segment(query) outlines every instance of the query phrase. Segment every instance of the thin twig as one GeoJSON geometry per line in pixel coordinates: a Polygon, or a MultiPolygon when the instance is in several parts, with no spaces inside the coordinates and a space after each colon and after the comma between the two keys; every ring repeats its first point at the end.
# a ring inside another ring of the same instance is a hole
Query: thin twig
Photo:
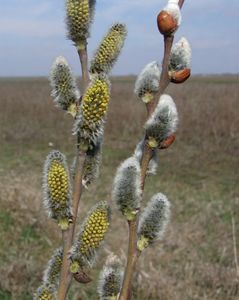
{"type": "Polygon", "coordinates": [[[236,235],[235,222],[233,214],[232,215],[232,229],[233,241],[234,257],[236,269],[237,276],[239,277],[239,266],[238,259],[237,250],[237,246],[236,235]]]}
{"type": "MultiPolygon", "coordinates": [[[[76,167],[76,173],[74,181],[74,190],[72,207],[73,215],[73,221],[68,230],[63,232],[62,231],[63,249],[63,259],[60,280],[58,292],[58,300],[65,300],[69,289],[72,278],[72,274],[70,272],[70,261],[68,257],[69,256],[69,252],[73,244],[74,237],[75,233],[75,230],[77,222],[78,210],[83,188],[82,184],[83,172],[86,155],[86,152],[80,151],[79,146],[79,137],[77,137],[77,144],[76,167]]],[[[83,92],[84,94],[89,82],[88,63],[87,46],[86,42],[81,45],[81,46],[77,48],[80,59],[81,65],[83,85],[83,92]]]]}
{"type": "MultiPolygon", "coordinates": [[[[131,288],[133,276],[137,261],[141,253],[137,249],[137,231],[139,220],[140,212],[138,212],[135,220],[129,222],[129,241],[127,263],[123,283],[120,295],[119,300],[130,300],[132,296],[131,288]]],[[[147,107],[148,117],[153,113],[158,103],[160,97],[168,86],[170,82],[170,79],[168,73],[168,67],[170,60],[170,56],[173,43],[174,39],[174,35],[164,37],[164,55],[162,65],[162,71],[159,84],[160,88],[158,93],[155,95],[153,100],[145,106],[147,107]]],[[[143,194],[147,173],[148,165],[152,157],[153,152],[148,146],[147,141],[149,139],[145,135],[145,145],[142,159],[141,164],[141,182],[142,192],[143,194]]],[[[179,0],[179,7],[182,8],[185,0],[179,0]]]]}

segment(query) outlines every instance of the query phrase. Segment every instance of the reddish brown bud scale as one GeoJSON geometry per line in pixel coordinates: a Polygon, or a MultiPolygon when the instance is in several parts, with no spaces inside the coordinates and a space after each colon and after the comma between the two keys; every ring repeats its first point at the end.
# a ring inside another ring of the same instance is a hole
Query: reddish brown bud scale
{"type": "Polygon", "coordinates": [[[162,142],[161,143],[159,146],[159,149],[166,149],[170,147],[174,142],[176,138],[176,136],[174,135],[172,135],[170,136],[162,142]]]}
{"type": "Polygon", "coordinates": [[[191,74],[191,69],[187,68],[185,68],[185,69],[177,71],[174,71],[169,74],[170,76],[171,83],[172,82],[177,84],[185,82],[190,76],[191,74]]]}
{"type": "Polygon", "coordinates": [[[158,28],[161,34],[166,35],[166,36],[170,35],[174,32],[175,32],[178,26],[177,22],[173,16],[167,12],[166,11],[162,11],[158,14],[157,18],[157,22],[158,28]]]}
{"type": "Polygon", "coordinates": [[[78,272],[74,274],[73,275],[74,279],[78,282],[84,284],[90,283],[92,280],[92,278],[84,272],[83,271],[79,271],[81,272],[78,272]]]}

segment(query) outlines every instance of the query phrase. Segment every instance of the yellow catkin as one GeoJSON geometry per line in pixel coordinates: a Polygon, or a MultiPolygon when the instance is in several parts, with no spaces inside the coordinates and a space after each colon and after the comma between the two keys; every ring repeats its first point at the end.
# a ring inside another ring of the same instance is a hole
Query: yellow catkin
{"type": "Polygon", "coordinates": [[[106,210],[104,209],[98,208],[91,214],[85,226],[84,231],[81,238],[80,251],[81,254],[87,254],[90,248],[91,249],[96,249],[104,238],[106,232],[109,227],[109,223],[108,214],[106,210]]]}
{"type": "Polygon", "coordinates": [[[54,286],[49,287],[47,286],[43,286],[39,288],[36,295],[35,294],[34,300],[54,300],[55,298],[52,287],[54,286]]]}
{"type": "Polygon", "coordinates": [[[59,204],[63,204],[67,201],[68,193],[68,177],[66,171],[64,167],[59,161],[55,160],[56,161],[53,161],[49,169],[48,176],[48,184],[51,196],[52,201],[58,202],[59,204]]]}
{"type": "Polygon", "coordinates": [[[90,71],[93,73],[108,73],[116,60],[119,54],[124,42],[126,35],[126,29],[124,25],[120,24],[115,24],[109,31],[107,35],[106,35],[98,49],[92,62],[90,71]]]}
{"type": "Polygon", "coordinates": [[[90,7],[89,0],[67,0],[66,11],[67,9],[67,21],[68,25],[69,35],[72,40],[77,43],[83,40],[87,37],[88,33],[89,25],[91,20],[90,11],[90,7]]]}
{"type": "Polygon", "coordinates": [[[102,120],[102,119],[106,113],[108,107],[110,96],[109,87],[108,83],[104,80],[100,79],[96,79],[93,84],[89,87],[83,99],[82,112],[83,112],[84,124],[84,128],[90,128],[93,126],[92,125],[96,124],[102,120]]]}

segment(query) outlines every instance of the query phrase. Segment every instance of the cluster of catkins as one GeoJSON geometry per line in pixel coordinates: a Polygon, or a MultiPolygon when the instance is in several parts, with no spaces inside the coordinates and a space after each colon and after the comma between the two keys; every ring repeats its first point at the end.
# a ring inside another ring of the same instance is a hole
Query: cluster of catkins
{"type": "MultiPolygon", "coordinates": [[[[127,33],[125,24],[117,23],[112,25],[100,44],[91,61],[89,69],[90,81],[82,96],[77,86],[76,80],[66,59],[60,56],[56,59],[52,67],[50,78],[55,105],[73,116],[74,121],[73,128],[73,134],[77,135],[78,146],[80,151],[85,151],[86,157],[84,165],[82,185],[87,188],[97,176],[101,157],[105,120],[110,100],[110,87],[109,74],[117,59],[123,46],[127,33]]],[[[43,182],[44,202],[49,217],[57,222],[62,231],[68,230],[73,219],[72,206],[72,182],[75,176],[76,158],[73,163],[70,172],[67,164],[65,155],[54,149],[47,157],[44,166],[43,182]]],[[[98,202],[89,212],[81,226],[69,255],[71,262],[70,271],[76,274],[82,269],[92,267],[98,250],[109,228],[110,220],[110,208],[107,202],[98,202]]],[[[86,41],[90,34],[90,26],[93,20],[96,2],[92,0],[66,0],[66,20],[68,36],[74,43],[78,51],[85,48],[86,41]]],[[[42,284],[34,295],[34,299],[43,300],[55,299],[63,258],[63,248],[56,250],[49,262],[43,277],[42,284]]],[[[111,285],[115,284],[115,289],[119,284],[119,275],[112,276],[108,271],[104,271],[102,277],[110,277],[111,285]]],[[[110,265],[113,271],[119,269],[118,263],[115,263],[115,258],[106,264],[110,265]]]]}
{"type": "MultiPolygon", "coordinates": [[[[117,59],[124,44],[127,32],[124,24],[116,23],[109,30],[92,58],[89,69],[90,81],[82,96],[77,86],[76,81],[69,65],[64,57],[58,57],[53,65],[50,77],[54,101],[57,106],[74,117],[73,133],[77,136],[79,150],[86,153],[86,157],[83,170],[83,186],[88,187],[96,177],[98,173],[103,141],[104,125],[110,98],[110,88],[109,73],[117,59]]],[[[134,220],[141,207],[142,198],[141,179],[141,162],[146,142],[153,152],[151,160],[148,166],[148,174],[156,174],[158,159],[158,149],[165,149],[174,142],[178,121],[178,115],[175,103],[169,95],[162,95],[159,100],[158,105],[145,124],[146,139],[142,140],[137,146],[133,155],[121,164],[117,171],[114,183],[112,196],[119,209],[128,221],[134,220]]],[[[44,197],[44,202],[50,218],[54,219],[63,232],[68,229],[74,217],[72,213],[72,181],[75,176],[76,158],[70,172],[65,157],[60,151],[54,150],[47,157],[44,167],[43,185],[44,197]]],[[[110,208],[107,202],[99,202],[90,211],[81,226],[69,255],[71,261],[70,270],[73,274],[77,274],[86,268],[92,267],[96,257],[96,253],[103,241],[110,224],[110,208]]],[[[162,237],[169,219],[170,211],[170,204],[165,195],[158,193],[152,197],[140,217],[138,229],[138,241],[137,246],[139,253],[162,237]]],[[[90,33],[90,26],[93,19],[96,2],[95,0],[66,0],[66,19],[68,36],[74,43],[78,51],[84,49],[90,33]]],[[[121,289],[123,276],[122,267],[118,258],[112,255],[107,260],[99,278],[98,291],[101,300],[117,299],[121,289]]],[[[159,94],[160,86],[161,66],[156,62],[152,62],[145,67],[137,78],[135,86],[135,93],[144,103],[149,103],[159,94]]],[[[168,70],[171,81],[176,83],[183,82],[190,74],[191,49],[186,39],[182,38],[172,48],[168,70]]],[[[45,272],[41,285],[34,296],[34,300],[48,300],[55,299],[63,257],[63,251],[60,247],[54,253],[45,272]]],[[[181,15],[177,0],[169,0],[167,5],[158,17],[159,31],[165,35],[173,35],[181,21],[181,15]],[[173,25],[169,28],[165,24],[165,15],[173,25]]]]}

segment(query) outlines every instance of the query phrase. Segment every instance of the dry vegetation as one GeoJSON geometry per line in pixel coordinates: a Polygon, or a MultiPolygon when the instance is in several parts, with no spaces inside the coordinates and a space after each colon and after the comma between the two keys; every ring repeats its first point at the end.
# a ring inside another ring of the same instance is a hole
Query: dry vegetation
{"type": "MultiPolygon", "coordinates": [[[[154,249],[148,249],[141,258],[140,267],[135,280],[135,299],[185,300],[194,299],[220,300],[239,299],[239,279],[237,275],[233,248],[232,215],[234,215],[238,252],[239,250],[239,192],[238,188],[239,138],[239,77],[234,76],[226,77],[194,77],[184,85],[170,87],[170,92],[175,98],[180,114],[181,123],[176,143],[169,150],[160,152],[160,166],[158,175],[147,180],[145,199],[157,191],[165,193],[171,199],[173,215],[165,240],[155,245],[154,249]]],[[[41,181],[42,164],[50,149],[56,148],[66,153],[70,163],[73,156],[74,139],[71,135],[71,118],[55,108],[49,95],[50,90],[46,79],[0,79],[0,136],[1,140],[0,155],[0,299],[31,299],[31,294],[39,284],[44,266],[55,247],[59,245],[60,235],[55,225],[48,220],[42,206],[41,181]]],[[[90,190],[84,192],[81,217],[92,204],[99,200],[110,199],[111,185],[116,168],[121,161],[129,156],[141,136],[145,113],[144,107],[133,95],[134,77],[122,77],[113,79],[113,94],[106,132],[101,176],[90,190]]],[[[98,272],[107,252],[114,251],[125,260],[123,251],[126,247],[127,229],[119,214],[114,210],[112,229],[107,238],[106,246],[99,258],[97,266],[98,272]]],[[[94,289],[94,283],[87,286],[74,286],[74,299],[81,295],[83,299],[97,299],[94,289]]]]}

